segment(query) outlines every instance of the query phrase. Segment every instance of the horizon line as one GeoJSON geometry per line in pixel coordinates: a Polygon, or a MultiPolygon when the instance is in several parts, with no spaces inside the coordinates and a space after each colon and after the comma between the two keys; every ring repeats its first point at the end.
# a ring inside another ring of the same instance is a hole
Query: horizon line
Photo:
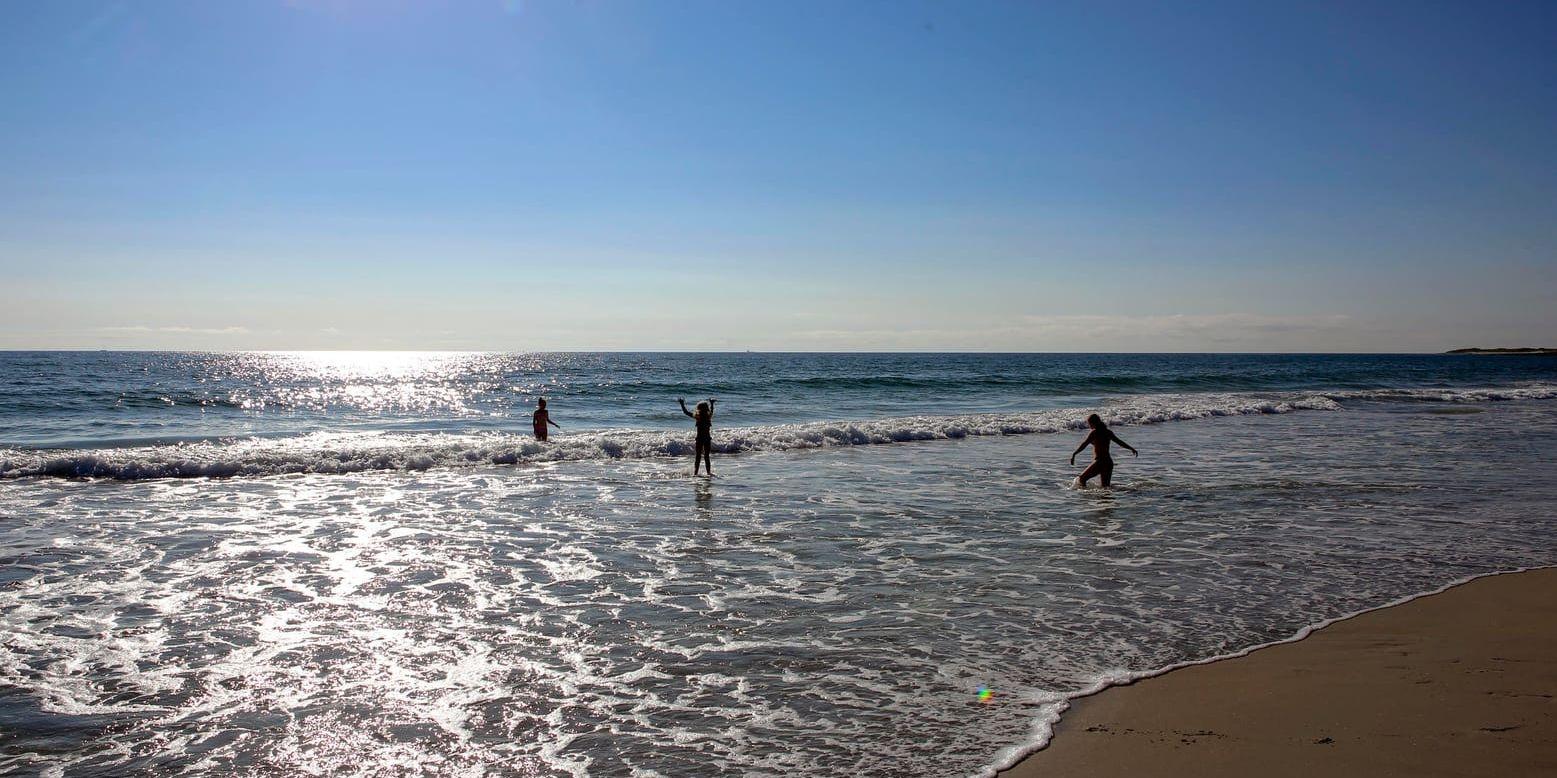
{"type": "Polygon", "coordinates": [[[715,349],[640,348],[632,349],[493,349],[355,348],[268,348],[234,349],[60,347],[52,348],[0,348],[0,353],[176,353],[201,354],[278,353],[446,353],[485,354],[803,354],[829,355],[934,354],[1034,355],[1231,355],[1344,356],[1377,355],[1451,355],[1453,351],[1465,349],[1492,351],[1513,349],[1556,350],[1552,347],[1462,347],[1437,351],[1167,351],[1038,351],[979,350],[973,349],[871,349],[849,350],[715,349]]]}

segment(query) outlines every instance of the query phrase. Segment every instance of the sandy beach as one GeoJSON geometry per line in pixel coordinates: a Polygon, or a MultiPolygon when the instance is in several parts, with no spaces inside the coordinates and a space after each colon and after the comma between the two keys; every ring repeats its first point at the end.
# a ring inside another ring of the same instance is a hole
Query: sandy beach
{"type": "Polygon", "coordinates": [[[1531,776],[1557,773],[1557,568],[1479,579],[1437,594],[1334,624],[1301,641],[1269,647],[1241,658],[1186,668],[1078,701],[1059,723],[1052,744],[1001,775],[1005,778],[1085,776],[1531,776]]]}

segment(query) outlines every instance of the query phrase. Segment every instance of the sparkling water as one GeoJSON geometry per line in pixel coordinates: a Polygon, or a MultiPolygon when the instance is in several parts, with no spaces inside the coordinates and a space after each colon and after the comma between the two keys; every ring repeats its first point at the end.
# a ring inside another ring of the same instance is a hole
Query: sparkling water
{"type": "Polygon", "coordinates": [[[44,775],[984,775],[1041,742],[1066,697],[1101,684],[1287,637],[1312,624],[1483,573],[1557,563],[1557,486],[1550,453],[1557,442],[1557,358],[1452,356],[169,354],[0,352],[0,771],[44,775]],[[1143,454],[1119,457],[1115,490],[1074,490],[1068,458],[1093,410],[1143,454]],[[715,480],[689,477],[692,428],[676,401],[717,397],[715,480]],[[529,439],[527,415],[542,394],[563,429],[544,445],[529,439]]]}

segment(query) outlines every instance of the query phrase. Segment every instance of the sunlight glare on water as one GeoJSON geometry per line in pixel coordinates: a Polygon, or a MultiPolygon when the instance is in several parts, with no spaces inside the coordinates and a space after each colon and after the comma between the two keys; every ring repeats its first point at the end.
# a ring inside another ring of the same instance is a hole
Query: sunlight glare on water
{"type": "Polygon", "coordinates": [[[1046,705],[1096,681],[1285,637],[1304,625],[1478,573],[1557,561],[1552,522],[1557,487],[1542,468],[1557,431],[1557,372],[1550,362],[1391,356],[920,355],[70,354],[18,351],[0,360],[0,773],[109,777],[165,773],[196,775],[884,776],[981,774],[1031,737],[1046,705]],[[1072,491],[1066,459],[1085,407],[1105,416],[1143,455],[1121,460],[1114,492],[1072,491]],[[692,428],[674,399],[717,395],[715,480],[686,478],[692,428]],[[546,443],[529,435],[527,413],[545,393],[562,428],[546,443]]]}
{"type": "Polygon", "coordinates": [[[1121,431],[1145,456],[1121,462],[1121,490],[1095,494],[1065,490],[1067,437],[1032,435],[721,458],[715,482],[685,479],[682,464],[649,459],[220,479],[118,481],[13,480],[0,493],[7,562],[0,609],[6,632],[0,677],[10,690],[0,771],[65,765],[69,776],[117,776],[160,767],[192,775],[890,776],[974,774],[1026,737],[1043,704],[1098,679],[1282,637],[1307,623],[1433,587],[1464,574],[1552,561],[1553,489],[1509,432],[1536,444],[1557,434],[1549,401],[1489,405],[1477,414],[1403,413],[1390,406],[1221,419],[1121,431]],[[1385,485],[1365,481],[1377,445],[1411,449],[1385,485]],[[1523,483],[1518,493],[1487,485],[1523,483]]]}
{"type": "Polygon", "coordinates": [[[304,408],[325,411],[335,407],[370,413],[397,412],[439,412],[457,414],[475,413],[469,402],[470,394],[492,389],[491,383],[468,379],[492,371],[503,357],[485,353],[344,351],[340,352],[253,352],[240,355],[231,369],[236,373],[252,375],[252,384],[270,392],[234,393],[234,401],[244,410],[259,411],[274,403],[284,408],[304,408]]]}

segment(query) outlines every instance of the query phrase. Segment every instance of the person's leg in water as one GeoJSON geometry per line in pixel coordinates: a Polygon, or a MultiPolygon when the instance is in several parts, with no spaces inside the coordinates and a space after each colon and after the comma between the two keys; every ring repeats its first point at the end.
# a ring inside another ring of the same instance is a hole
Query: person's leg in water
{"type": "Polygon", "coordinates": [[[706,474],[711,477],[713,476],[711,462],[711,441],[704,441],[701,445],[706,474]]]}
{"type": "Polygon", "coordinates": [[[704,452],[704,443],[700,440],[695,441],[694,456],[694,476],[698,475],[704,452]]]}
{"type": "MultiPolygon", "coordinates": [[[[1095,460],[1083,470],[1079,477],[1079,480],[1081,488],[1087,488],[1087,481],[1093,477],[1103,473],[1103,462],[1095,460]]],[[[1105,480],[1105,486],[1107,485],[1105,480]]]]}
{"type": "Polygon", "coordinates": [[[1102,465],[1099,474],[1101,477],[1101,486],[1104,488],[1111,488],[1111,478],[1114,466],[1112,460],[1106,460],[1100,464],[1102,465]]]}

